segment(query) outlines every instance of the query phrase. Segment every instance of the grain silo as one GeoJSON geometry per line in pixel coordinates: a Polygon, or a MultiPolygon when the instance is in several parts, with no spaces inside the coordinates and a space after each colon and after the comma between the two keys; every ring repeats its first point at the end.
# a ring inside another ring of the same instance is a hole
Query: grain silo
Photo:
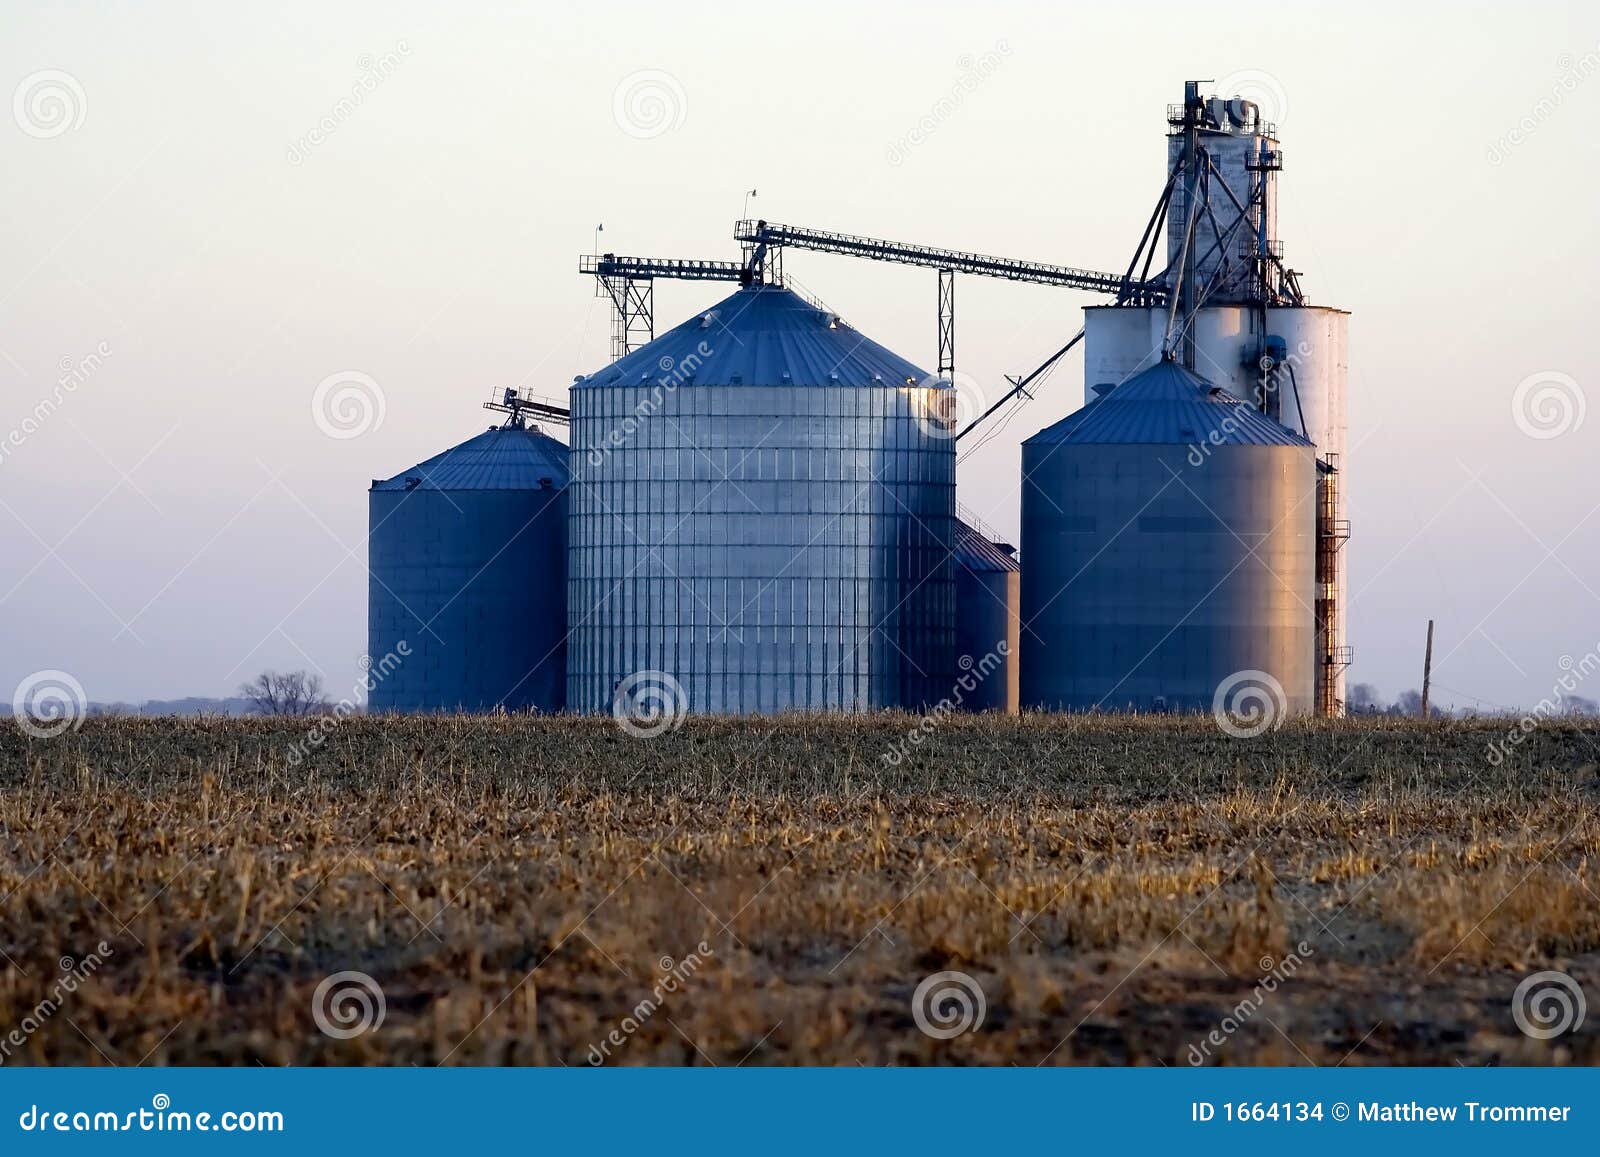
{"type": "Polygon", "coordinates": [[[1014,549],[990,533],[958,517],[954,529],[957,684],[962,706],[969,711],[1015,713],[1019,707],[1020,570],[1014,549]]]}
{"type": "Polygon", "coordinates": [[[369,498],[369,708],[376,711],[559,711],[565,703],[565,557],[568,447],[514,418],[506,426],[488,430],[387,480],[373,481],[369,498]]]}
{"type": "MultiPolygon", "coordinates": [[[[1163,283],[1170,298],[1179,298],[1185,284],[1194,303],[1177,318],[1190,364],[1212,384],[1246,401],[1316,444],[1324,481],[1323,517],[1319,529],[1323,573],[1316,598],[1318,713],[1331,716],[1342,712],[1346,672],[1353,658],[1347,631],[1348,552],[1347,459],[1348,311],[1310,302],[1297,271],[1288,266],[1278,228],[1278,182],[1286,163],[1271,109],[1226,92],[1206,97],[1196,81],[1186,86],[1184,104],[1169,106],[1164,173],[1168,173],[1163,283]]],[[[1086,401],[1098,383],[1121,381],[1160,361],[1171,350],[1175,328],[1171,302],[1122,301],[1085,310],[1084,362],[1086,401]]]]}
{"type": "Polygon", "coordinates": [[[1023,444],[1022,700],[1025,707],[1074,710],[1211,711],[1219,685],[1241,673],[1263,672],[1283,688],[1278,711],[1311,712],[1317,635],[1314,617],[1318,467],[1312,443],[1172,361],[1163,361],[1114,387],[1103,386],[1098,398],[1023,444]]]}
{"type": "Polygon", "coordinates": [[[572,482],[569,534],[569,705],[576,711],[606,711],[641,680],[668,686],[676,707],[695,712],[734,713],[915,707],[947,696],[953,667],[954,592],[949,558],[954,505],[954,430],[949,388],[932,385],[923,371],[782,286],[753,284],[572,387],[572,482]]]}

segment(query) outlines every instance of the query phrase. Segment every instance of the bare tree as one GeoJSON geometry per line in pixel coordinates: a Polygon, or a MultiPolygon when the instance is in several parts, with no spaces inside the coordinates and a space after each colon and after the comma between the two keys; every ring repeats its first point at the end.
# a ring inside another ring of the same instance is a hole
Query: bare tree
{"type": "Polygon", "coordinates": [[[239,694],[250,703],[255,712],[262,715],[285,716],[303,716],[324,712],[331,704],[324,692],[321,676],[301,670],[284,673],[270,671],[262,672],[254,681],[240,685],[239,694]]]}
{"type": "Polygon", "coordinates": [[[1376,687],[1367,683],[1355,683],[1350,687],[1347,697],[1348,711],[1352,714],[1383,714],[1386,708],[1376,687]]]}

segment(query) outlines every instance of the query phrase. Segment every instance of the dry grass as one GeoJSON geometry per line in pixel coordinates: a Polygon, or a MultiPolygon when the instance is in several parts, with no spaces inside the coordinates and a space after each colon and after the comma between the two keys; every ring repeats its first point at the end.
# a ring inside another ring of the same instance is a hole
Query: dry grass
{"type": "Polygon", "coordinates": [[[97,720],[47,742],[0,729],[0,1036],[23,1021],[72,959],[107,941],[112,955],[6,1058],[6,1063],[577,1064],[650,993],[665,955],[679,962],[705,940],[705,963],[611,1055],[624,1064],[1188,1063],[1191,1049],[1301,940],[1310,948],[1299,970],[1209,1056],[1215,1063],[1600,1063],[1599,1011],[1579,1032],[1536,1042],[1513,1026],[1510,993],[1528,971],[1566,968],[1600,1000],[1600,883],[1595,868],[1600,728],[1543,724],[1498,768],[1485,759],[1491,725],[1381,721],[1294,725],[1253,741],[1228,740],[1207,720],[951,719],[898,768],[879,760],[909,718],[692,721],[676,733],[641,742],[604,720],[461,719],[345,722],[298,768],[285,758],[304,730],[266,721],[97,720]],[[913,989],[936,970],[966,971],[982,985],[988,1012],[980,1029],[943,1042],[919,1032],[910,1013],[913,989]],[[370,973],[387,997],[382,1027],[345,1041],[319,1033],[310,1012],[316,985],[341,969],[370,973]]]}

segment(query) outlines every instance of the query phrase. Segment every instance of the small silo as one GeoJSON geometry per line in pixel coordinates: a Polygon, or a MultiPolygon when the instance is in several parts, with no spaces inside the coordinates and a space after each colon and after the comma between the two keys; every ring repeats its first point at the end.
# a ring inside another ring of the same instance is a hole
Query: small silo
{"type": "Polygon", "coordinates": [[[1028,564],[1022,575],[1022,700],[1025,707],[1074,710],[1211,711],[1219,686],[1241,673],[1265,673],[1283,688],[1278,710],[1301,714],[1313,708],[1316,490],[1316,459],[1313,444],[1172,361],[1163,361],[1121,383],[1023,444],[1022,546],[1028,564]]]}
{"type": "Polygon", "coordinates": [[[954,529],[957,680],[963,708],[973,711],[1015,713],[1019,707],[1020,568],[1013,548],[958,517],[954,529]]]}
{"type": "Polygon", "coordinates": [[[560,711],[565,704],[565,552],[568,451],[565,445],[515,420],[476,436],[389,479],[373,481],[369,497],[369,709],[376,711],[560,711]]]}
{"type": "Polygon", "coordinates": [[[917,707],[947,696],[953,671],[954,603],[950,540],[954,508],[954,429],[949,386],[935,386],[919,368],[782,286],[753,284],[572,387],[572,483],[569,535],[569,705],[574,711],[606,711],[644,685],[677,710],[728,714],[917,707]]]}

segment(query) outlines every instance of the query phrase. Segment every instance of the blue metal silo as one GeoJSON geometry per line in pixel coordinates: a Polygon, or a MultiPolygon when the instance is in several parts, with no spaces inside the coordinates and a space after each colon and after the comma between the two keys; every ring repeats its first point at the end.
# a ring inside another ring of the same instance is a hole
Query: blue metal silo
{"type": "Polygon", "coordinates": [[[1219,688],[1240,675],[1276,687],[1276,712],[1305,713],[1313,708],[1317,464],[1312,443],[1173,362],[1163,361],[1102,392],[1094,401],[1023,442],[1022,702],[1025,707],[1078,710],[1212,710],[1219,688]]]}
{"type": "Polygon", "coordinates": [[[391,478],[373,482],[369,497],[369,708],[375,711],[561,710],[565,702],[565,552],[568,451],[564,444],[515,421],[478,435],[391,478]]]}
{"type": "Polygon", "coordinates": [[[1016,713],[1019,709],[1020,679],[1020,567],[1013,548],[958,517],[954,527],[956,634],[956,684],[960,690],[961,706],[968,711],[1016,713]]]}
{"type": "Polygon", "coordinates": [[[575,385],[572,390],[572,486],[569,546],[569,705],[576,711],[609,711],[620,690],[643,673],[681,687],[680,707],[694,712],[735,713],[916,707],[948,695],[953,667],[954,590],[950,561],[954,498],[954,429],[949,387],[780,285],[752,285],[575,385]]]}

